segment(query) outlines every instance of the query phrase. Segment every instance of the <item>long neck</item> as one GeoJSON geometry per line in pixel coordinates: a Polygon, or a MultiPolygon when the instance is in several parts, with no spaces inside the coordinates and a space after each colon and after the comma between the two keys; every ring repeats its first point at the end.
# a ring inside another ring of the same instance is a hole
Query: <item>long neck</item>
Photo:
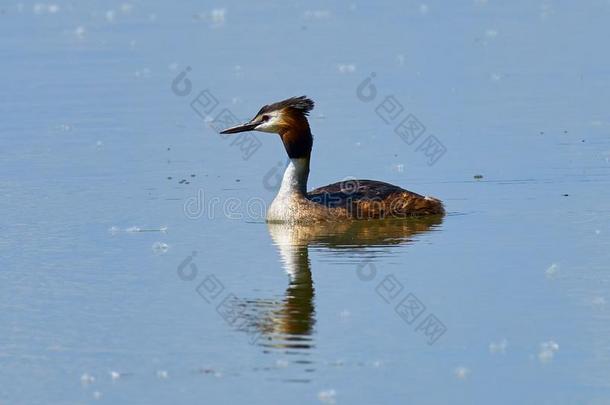
{"type": "Polygon", "coordinates": [[[278,196],[284,196],[298,193],[296,194],[307,195],[307,183],[309,172],[309,157],[304,158],[291,158],[289,163],[284,173],[278,196]]]}
{"type": "Polygon", "coordinates": [[[309,166],[312,147],[313,143],[313,138],[306,117],[299,114],[293,115],[287,114],[284,119],[287,124],[285,129],[280,131],[279,134],[289,157],[290,161],[285,171],[278,196],[284,196],[296,193],[306,196],[307,190],[307,183],[309,172],[309,166]]]}

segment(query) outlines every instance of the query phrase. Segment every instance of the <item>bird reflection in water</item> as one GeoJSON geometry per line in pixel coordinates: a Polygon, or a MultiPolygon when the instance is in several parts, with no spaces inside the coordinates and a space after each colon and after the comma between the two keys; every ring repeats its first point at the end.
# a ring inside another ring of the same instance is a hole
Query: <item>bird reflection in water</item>
{"type": "MultiPolygon", "coordinates": [[[[396,247],[413,243],[416,235],[435,229],[442,223],[442,215],[415,219],[392,219],[372,221],[351,221],[336,223],[323,223],[306,225],[288,224],[267,224],[270,235],[280,254],[282,265],[289,277],[289,284],[282,299],[255,299],[242,302],[249,325],[249,329],[255,329],[259,336],[256,342],[267,352],[286,356],[277,363],[286,367],[292,363],[301,365],[301,371],[307,373],[315,371],[311,355],[316,343],[313,338],[316,314],[314,297],[315,292],[309,255],[310,248],[330,254],[331,261],[342,262],[357,262],[361,259],[374,260],[382,254],[389,254],[386,248],[396,247]]],[[[289,380],[297,382],[308,382],[309,378],[302,376],[289,380]]]]}

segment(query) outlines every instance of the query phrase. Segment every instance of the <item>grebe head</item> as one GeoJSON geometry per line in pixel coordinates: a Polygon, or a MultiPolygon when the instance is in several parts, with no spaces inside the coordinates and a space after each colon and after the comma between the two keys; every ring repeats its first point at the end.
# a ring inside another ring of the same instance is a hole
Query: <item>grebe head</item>
{"type": "Polygon", "coordinates": [[[279,134],[290,158],[309,158],[311,151],[313,140],[307,118],[308,114],[314,108],[314,102],[305,96],[294,97],[268,105],[263,106],[255,116],[249,122],[228,128],[220,132],[222,134],[230,134],[248,131],[259,131],[279,134]]]}

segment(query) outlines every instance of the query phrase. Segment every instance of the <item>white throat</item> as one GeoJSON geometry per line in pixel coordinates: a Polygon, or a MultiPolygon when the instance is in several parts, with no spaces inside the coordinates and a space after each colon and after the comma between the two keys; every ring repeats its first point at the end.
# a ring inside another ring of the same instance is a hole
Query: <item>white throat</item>
{"type": "Polygon", "coordinates": [[[307,183],[309,172],[309,158],[298,158],[294,159],[292,157],[284,173],[281,185],[276,198],[280,198],[293,195],[298,193],[299,194],[306,195],[307,191],[307,183]]]}
{"type": "Polygon", "coordinates": [[[309,171],[309,158],[301,158],[295,159],[291,158],[289,163],[285,171],[280,188],[275,198],[271,204],[267,212],[267,220],[275,222],[291,222],[299,213],[299,207],[298,202],[306,198],[307,188],[307,182],[309,171]]]}

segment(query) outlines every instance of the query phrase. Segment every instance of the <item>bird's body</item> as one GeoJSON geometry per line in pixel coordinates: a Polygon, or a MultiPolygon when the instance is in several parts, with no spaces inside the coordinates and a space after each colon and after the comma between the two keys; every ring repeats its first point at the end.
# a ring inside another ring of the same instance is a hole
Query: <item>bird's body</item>
{"type": "Polygon", "coordinates": [[[305,97],[288,99],[271,105],[264,106],[250,122],[227,129],[221,133],[233,133],[252,130],[279,133],[290,160],[283,177],[280,188],[267,213],[267,222],[308,223],[353,220],[364,220],[390,218],[400,218],[429,215],[442,215],[444,211],[442,202],[435,198],[422,196],[399,187],[379,181],[350,179],[335,183],[307,192],[307,183],[313,139],[306,116],[313,107],[313,102],[305,97]]]}

